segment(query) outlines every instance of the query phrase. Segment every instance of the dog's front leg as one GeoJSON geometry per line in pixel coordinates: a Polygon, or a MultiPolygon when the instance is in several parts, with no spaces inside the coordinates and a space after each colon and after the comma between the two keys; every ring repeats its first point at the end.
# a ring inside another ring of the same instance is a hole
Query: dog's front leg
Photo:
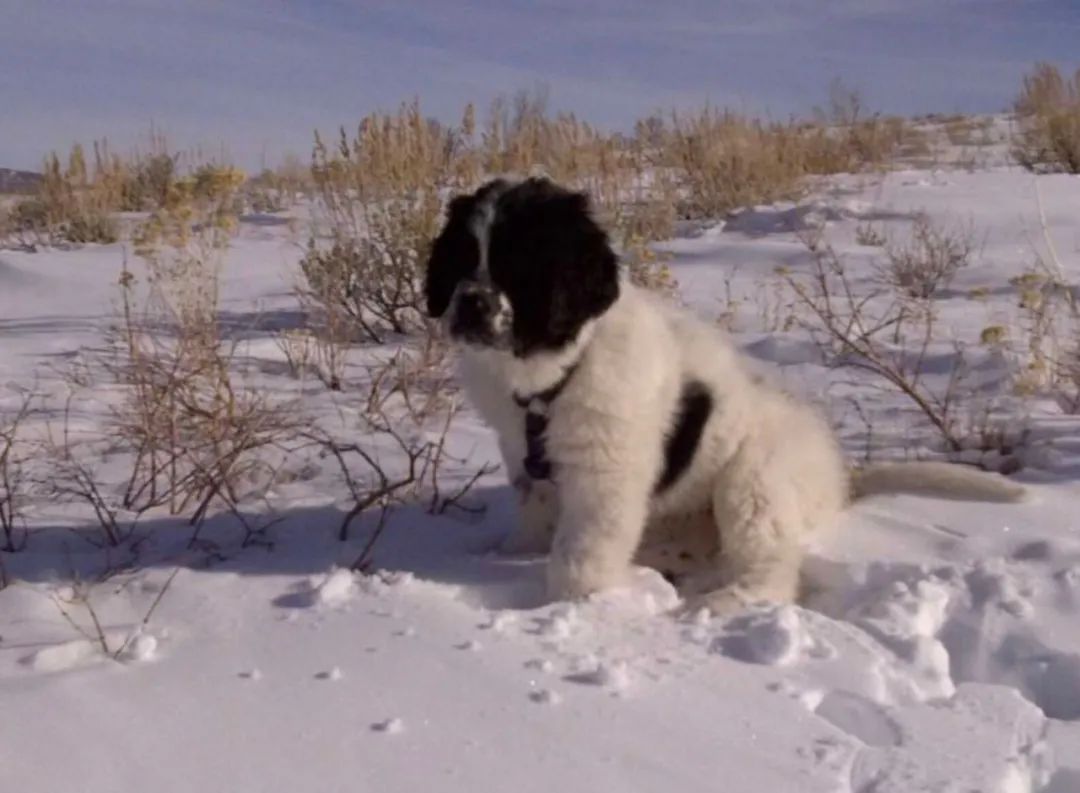
{"type": "Polygon", "coordinates": [[[558,477],[559,508],[556,532],[547,570],[549,595],[554,599],[578,598],[619,584],[623,581],[643,533],[651,484],[650,478],[644,472],[624,467],[608,472],[560,470],[558,477]]]}
{"type": "Polygon", "coordinates": [[[547,553],[551,548],[558,508],[557,495],[554,483],[547,481],[535,481],[530,478],[523,471],[514,479],[514,487],[519,499],[517,526],[501,543],[500,552],[511,555],[547,553]]]}

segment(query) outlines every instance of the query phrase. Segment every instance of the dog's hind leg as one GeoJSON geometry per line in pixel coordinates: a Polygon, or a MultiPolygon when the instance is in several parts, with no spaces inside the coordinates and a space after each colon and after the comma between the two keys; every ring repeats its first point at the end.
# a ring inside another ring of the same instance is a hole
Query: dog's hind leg
{"type": "Polygon", "coordinates": [[[716,614],[726,614],[760,602],[784,603],[793,601],[797,595],[805,518],[801,513],[798,495],[787,477],[754,464],[740,451],[719,481],[713,495],[713,509],[719,538],[720,552],[713,570],[688,583],[689,606],[708,608],[716,614]]]}

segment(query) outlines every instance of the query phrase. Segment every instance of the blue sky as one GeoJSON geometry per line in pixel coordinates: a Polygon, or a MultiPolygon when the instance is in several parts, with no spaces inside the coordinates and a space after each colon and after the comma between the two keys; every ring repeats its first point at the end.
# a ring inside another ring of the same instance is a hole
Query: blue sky
{"type": "Polygon", "coordinates": [[[44,151],[106,136],[118,149],[133,144],[153,124],[166,131],[175,145],[223,149],[247,168],[290,152],[307,156],[313,127],[328,130],[417,95],[428,113],[451,121],[470,98],[482,109],[496,95],[544,85],[553,106],[616,129],[651,111],[711,102],[784,116],[823,102],[834,76],[861,90],[869,106],[889,112],[996,111],[1007,105],[1024,71],[1041,58],[1075,69],[1080,52],[1080,0],[582,0],[561,2],[502,0],[0,0],[0,166],[35,167],[44,151]]]}

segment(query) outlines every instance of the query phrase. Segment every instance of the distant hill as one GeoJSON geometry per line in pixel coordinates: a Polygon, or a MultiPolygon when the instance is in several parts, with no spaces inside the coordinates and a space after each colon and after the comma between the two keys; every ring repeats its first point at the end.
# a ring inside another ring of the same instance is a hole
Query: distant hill
{"type": "Polygon", "coordinates": [[[23,194],[35,192],[42,179],[41,174],[33,172],[4,168],[0,168],[0,194],[23,194]]]}

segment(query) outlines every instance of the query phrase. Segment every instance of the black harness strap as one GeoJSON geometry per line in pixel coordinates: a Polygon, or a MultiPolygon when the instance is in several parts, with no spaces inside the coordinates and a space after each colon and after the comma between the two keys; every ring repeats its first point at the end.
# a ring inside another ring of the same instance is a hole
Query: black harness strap
{"type": "Polygon", "coordinates": [[[514,401],[525,410],[525,430],[526,452],[523,462],[524,471],[532,480],[550,480],[552,475],[552,462],[547,458],[544,434],[548,425],[548,413],[551,405],[564,389],[577,369],[578,363],[568,367],[557,382],[548,388],[529,396],[513,395],[514,401]]]}

